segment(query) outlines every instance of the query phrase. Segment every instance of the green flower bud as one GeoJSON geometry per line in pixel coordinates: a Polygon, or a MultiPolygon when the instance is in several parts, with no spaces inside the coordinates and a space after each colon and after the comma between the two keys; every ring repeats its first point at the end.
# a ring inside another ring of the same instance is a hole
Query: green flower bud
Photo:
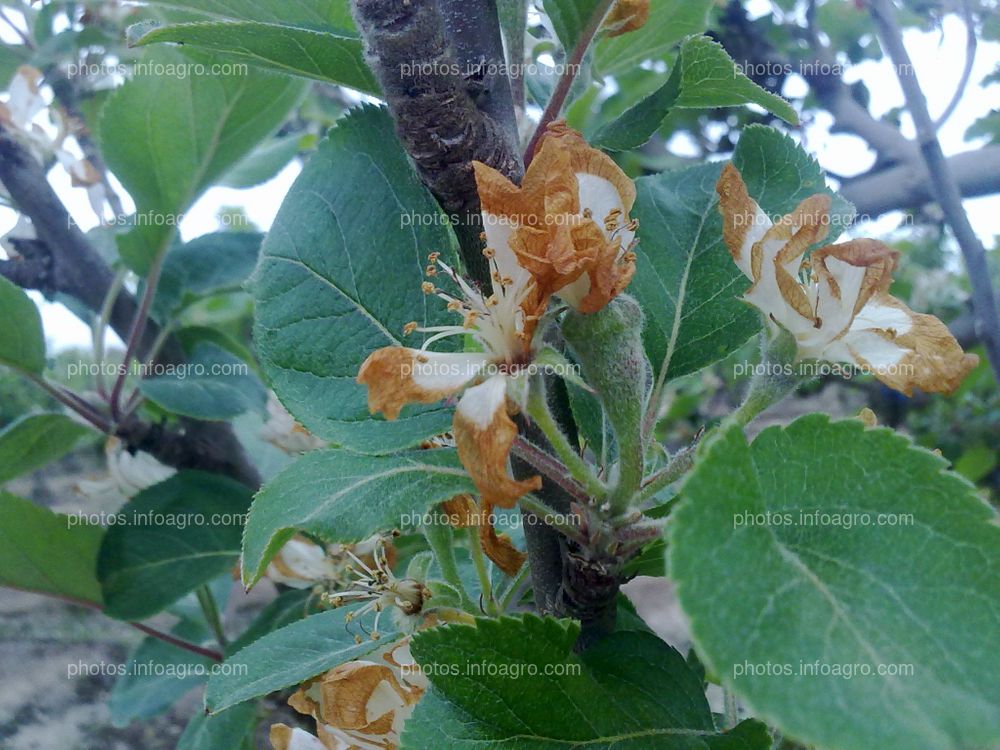
{"type": "Polygon", "coordinates": [[[642,423],[649,395],[651,369],[642,344],[643,313],[637,302],[626,295],[620,295],[594,314],[582,314],[571,310],[564,319],[562,329],[565,339],[580,363],[585,379],[598,393],[616,437],[619,448],[618,482],[610,500],[616,513],[623,511],[641,484],[643,469],[642,423]]]}

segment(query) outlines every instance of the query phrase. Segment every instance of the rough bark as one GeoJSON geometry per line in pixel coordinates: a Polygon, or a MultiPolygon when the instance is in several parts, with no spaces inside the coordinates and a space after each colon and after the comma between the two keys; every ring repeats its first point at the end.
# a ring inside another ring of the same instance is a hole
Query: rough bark
{"type": "Polygon", "coordinates": [[[431,0],[353,0],[354,14],[367,47],[367,58],[381,86],[402,144],[413,160],[420,175],[453,222],[468,274],[482,283],[488,278],[488,266],[482,255],[480,206],[470,163],[475,160],[491,165],[516,182],[523,175],[516,144],[516,130],[509,84],[505,75],[488,75],[488,71],[503,60],[494,0],[467,0],[436,3],[431,0]]]}

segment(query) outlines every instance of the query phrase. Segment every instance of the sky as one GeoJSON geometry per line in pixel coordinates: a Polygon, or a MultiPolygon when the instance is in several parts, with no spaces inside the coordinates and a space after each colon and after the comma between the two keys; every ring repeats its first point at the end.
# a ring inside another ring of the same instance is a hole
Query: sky
{"type": "MultiPolygon", "coordinates": [[[[965,27],[957,17],[947,16],[941,32],[923,33],[913,30],[906,31],[905,42],[926,95],[932,118],[945,109],[960,78],[965,58],[965,27]]],[[[299,171],[298,165],[289,165],[269,182],[246,191],[211,187],[189,211],[179,229],[184,240],[218,229],[217,213],[224,206],[241,206],[252,222],[265,231],[270,225],[281,202],[275,197],[285,195],[299,171]]],[[[1000,83],[983,90],[977,84],[1000,64],[1000,44],[980,42],[970,83],[963,101],[938,134],[946,156],[975,148],[981,144],[964,142],[964,132],[973,122],[1000,104],[1000,83]]],[[[803,143],[822,165],[842,175],[865,172],[874,163],[874,154],[855,136],[829,134],[830,117],[823,112],[802,134],[803,143]]],[[[877,116],[903,104],[903,97],[889,61],[852,66],[844,75],[848,84],[862,79],[872,94],[872,112],[877,116]]],[[[91,331],[62,305],[48,302],[32,292],[41,307],[50,354],[69,347],[90,345],[91,331]]],[[[994,235],[1000,235],[1000,195],[964,201],[973,226],[986,245],[992,247],[994,235]]],[[[72,188],[63,170],[54,169],[49,178],[73,216],[85,230],[97,223],[82,190],[72,188]]],[[[856,229],[870,236],[881,236],[895,229],[902,215],[893,212],[856,229]]],[[[793,75],[786,83],[785,94],[794,98],[805,93],[806,83],[793,75]]],[[[0,206],[0,236],[16,222],[16,214],[0,206]]],[[[769,5],[765,0],[749,0],[749,9],[758,13],[769,5]]],[[[905,135],[913,137],[912,123],[906,118],[903,126],[905,135]]],[[[114,334],[109,334],[109,343],[121,345],[114,334]]],[[[9,40],[0,28],[0,40],[9,40]]]]}

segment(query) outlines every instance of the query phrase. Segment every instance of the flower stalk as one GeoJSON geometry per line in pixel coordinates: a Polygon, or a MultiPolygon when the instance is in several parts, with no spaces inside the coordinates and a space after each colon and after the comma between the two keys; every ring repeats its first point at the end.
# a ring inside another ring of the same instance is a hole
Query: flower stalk
{"type": "Polygon", "coordinates": [[[539,376],[532,380],[528,401],[528,415],[537,424],[556,452],[559,458],[575,480],[581,484],[591,499],[600,500],[607,494],[607,488],[596,476],[591,468],[572,447],[552,416],[547,403],[544,383],[539,376]]]}
{"type": "Polygon", "coordinates": [[[465,588],[459,573],[457,561],[454,551],[454,536],[451,526],[445,523],[437,521],[422,525],[423,533],[435,557],[444,580],[459,592],[463,606],[470,611],[475,611],[475,605],[465,588]]]}

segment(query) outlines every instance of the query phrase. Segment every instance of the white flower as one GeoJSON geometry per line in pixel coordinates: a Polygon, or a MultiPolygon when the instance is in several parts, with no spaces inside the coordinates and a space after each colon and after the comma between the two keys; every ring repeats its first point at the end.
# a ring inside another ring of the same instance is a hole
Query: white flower
{"type": "Polygon", "coordinates": [[[151,486],[169,478],[176,473],[176,469],[163,464],[150,454],[143,451],[129,452],[119,438],[112,436],[105,442],[105,455],[107,463],[108,477],[98,480],[82,480],[77,485],[77,490],[83,495],[89,497],[105,497],[114,493],[129,499],[151,486]]]}
{"type": "Polygon", "coordinates": [[[373,654],[370,659],[353,661],[337,666],[302,686],[289,700],[289,705],[316,720],[318,739],[300,730],[293,730],[284,725],[274,725],[271,729],[271,741],[275,750],[393,750],[398,746],[403,727],[429,684],[409,653],[409,638],[405,638],[373,654]]]}
{"type": "MultiPolygon", "coordinates": [[[[518,431],[511,417],[523,407],[527,383],[524,375],[533,358],[533,337],[552,295],[557,295],[583,313],[592,313],[604,307],[627,286],[635,270],[634,237],[636,223],[627,218],[636,194],[632,183],[607,155],[589,146],[580,135],[560,122],[551,124],[519,188],[486,164],[473,163],[482,207],[484,237],[491,276],[487,292],[473,287],[432,253],[423,289],[447,302],[448,309],[462,317],[463,324],[422,328],[411,322],[404,331],[431,333],[420,349],[392,346],[374,351],[363,364],[356,379],[368,387],[369,409],[394,420],[409,403],[432,403],[461,393],[454,416],[452,430],[461,460],[480,494],[480,516],[491,519],[494,506],[512,508],[520,497],[542,486],[538,475],[518,482],[508,472],[508,457],[518,431]],[[449,336],[469,336],[481,351],[437,354],[428,348],[437,341],[449,336]],[[449,278],[455,290],[447,293],[434,282],[449,278]]],[[[497,535],[491,522],[478,525],[484,552],[507,574],[515,574],[525,558],[505,536],[497,535]]]]}
{"type": "Polygon", "coordinates": [[[14,241],[21,240],[35,240],[37,236],[33,225],[28,217],[19,213],[16,225],[4,235],[0,240],[0,246],[6,255],[7,259],[16,259],[19,255],[14,241]]]}
{"type": "Polygon", "coordinates": [[[72,186],[86,189],[89,202],[96,215],[103,220],[107,194],[102,176],[89,160],[76,156],[66,148],[65,142],[68,132],[68,124],[57,108],[52,110],[54,118],[58,125],[58,133],[51,137],[34,119],[49,107],[38,86],[43,78],[43,72],[30,66],[24,65],[18,68],[8,87],[8,100],[0,105],[0,122],[17,134],[39,162],[45,164],[53,155],[70,177],[72,186]]]}
{"type": "MultiPolygon", "coordinates": [[[[540,488],[540,476],[520,481],[511,478],[507,466],[509,452],[518,432],[509,411],[517,408],[526,382],[520,371],[531,362],[533,333],[548,298],[540,298],[532,275],[520,265],[506,246],[486,249],[492,271],[491,295],[485,297],[440,260],[436,253],[431,255],[430,277],[450,277],[458,291],[454,296],[429,281],[424,283],[424,291],[442,298],[452,312],[462,316],[463,324],[422,328],[410,323],[406,332],[420,331],[431,334],[420,349],[393,346],[373,351],[359,370],[357,381],[367,386],[370,411],[383,412],[388,419],[396,419],[404,405],[415,402],[432,403],[462,392],[454,415],[452,430],[460,458],[480,492],[485,514],[490,515],[493,504],[510,509],[523,494],[540,488]],[[471,335],[480,346],[481,352],[437,353],[427,348],[442,337],[471,335]]],[[[485,552],[503,569],[512,575],[520,568],[524,558],[506,537],[498,536],[490,524],[480,526],[485,552]]]]}
{"type": "Polygon", "coordinates": [[[273,393],[269,393],[267,405],[268,419],[259,432],[260,437],[286,453],[293,454],[303,453],[325,447],[327,442],[313,435],[294,419],[273,393]]]}
{"type": "Polygon", "coordinates": [[[827,236],[830,198],[822,193],[806,199],[791,213],[773,223],[748,193],[739,171],[727,163],[717,185],[724,224],[724,239],[737,265],[753,283],[744,298],[763,313],[771,326],[787,330],[796,340],[799,358],[851,364],[870,372],[887,385],[910,396],[915,387],[928,392],[951,392],[978,363],[976,355],[965,354],[945,325],[934,316],[917,314],[887,292],[899,253],[876,241],[864,238],[814,250],[807,262],[802,259],[807,249],[827,236]]]}
{"type": "Polygon", "coordinates": [[[9,95],[7,101],[0,105],[0,122],[22,132],[31,132],[34,128],[33,121],[37,115],[46,109],[47,103],[41,94],[39,84],[44,75],[37,69],[27,65],[23,65],[18,68],[7,89],[9,95]]]}
{"type": "Polygon", "coordinates": [[[347,590],[325,594],[323,598],[337,607],[361,603],[364,605],[345,615],[345,623],[351,623],[374,611],[375,615],[370,638],[377,641],[380,637],[379,624],[383,611],[395,609],[407,617],[419,614],[430,595],[429,590],[420,582],[413,579],[398,579],[392,572],[383,543],[378,543],[373,554],[373,564],[370,566],[348,548],[344,552],[355,563],[346,569],[356,577],[347,590]]]}
{"type": "Polygon", "coordinates": [[[273,581],[297,588],[308,588],[316,584],[336,579],[339,574],[339,568],[335,560],[330,557],[324,547],[301,536],[296,536],[286,542],[272,560],[267,569],[266,576],[273,581]]]}
{"type": "Polygon", "coordinates": [[[520,186],[515,185],[495,169],[474,161],[487,245],[514,256],[519,264],[530,272],[545,296],[554,294],[582,313],[592,313],[604,307],[628,285],[635,271],[635,231],[638,225],[628,217],[636,196],[634,184],[609,156],[590,146],[577,132],[558,121],[550,124],[520,186]]]}

